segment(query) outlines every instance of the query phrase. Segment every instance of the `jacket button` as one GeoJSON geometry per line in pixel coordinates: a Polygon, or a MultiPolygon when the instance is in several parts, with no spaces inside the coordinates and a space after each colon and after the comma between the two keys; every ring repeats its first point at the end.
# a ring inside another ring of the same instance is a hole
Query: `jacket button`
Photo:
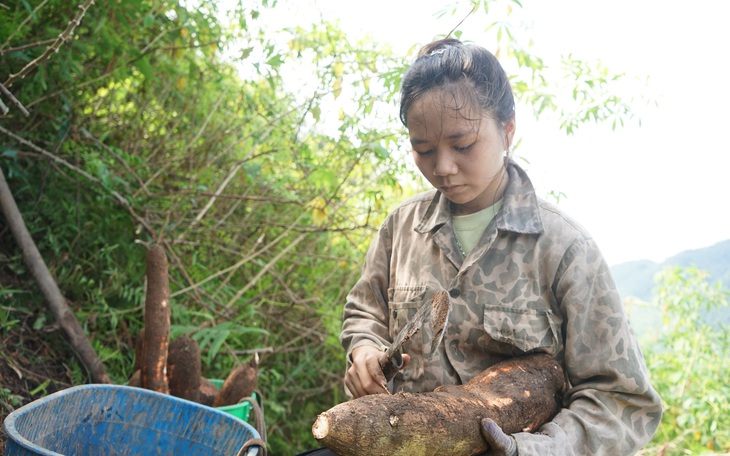
{"type": "Polygon", "coordinates": [[[456,298],[460,296],[460,292],[459,289],[455,288],[454,288],[449,291],[449,295],[453,298],[456,298]]]}

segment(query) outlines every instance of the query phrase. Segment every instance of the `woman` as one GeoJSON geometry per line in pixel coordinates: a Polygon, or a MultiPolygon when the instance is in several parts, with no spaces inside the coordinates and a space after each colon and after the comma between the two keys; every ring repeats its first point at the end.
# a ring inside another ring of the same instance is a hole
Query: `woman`
{"type": "Polygon", "coordinates": [[[536,433],[505,435],[493,421],[484,420],[481,431],[493,455],[620,455],[633,453],[650,440],[661,419],[661,401],[648,380],[645,363],[624,311],[609,269],[591,235],[556,207],[538,198],[527,174],[508,157],[516,126],[513,95],[506,75],[495,57],[483,48],[447,38],[424,46],[402,83],[400,116],[409,133],[416,166],[434,188],[405,201],[387,217],[368,251],[362,276],[347,297],[341,341],[349,356],[345,384],[353,397],[394,391],[425,392],[444,384],[462,384],[496,362],[526,353],[547,352],[563,364],[568,386],[562,411],[536,433]],[[385,349],[411,315],[438,290],[448,290],[453,305],[442,344],[428,363],[423,360],[421,343],[412,340],[404,346],[408,365],[387,386],[379,364],[385,349]]]}

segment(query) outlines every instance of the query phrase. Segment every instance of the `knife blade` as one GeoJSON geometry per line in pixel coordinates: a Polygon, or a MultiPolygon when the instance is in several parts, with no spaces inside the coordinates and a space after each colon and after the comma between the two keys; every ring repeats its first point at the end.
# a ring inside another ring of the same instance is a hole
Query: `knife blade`
{"type": "Polygon", "coordinates": [[[442,290],[435,293],[430,301],[422,305],[415,314],[398,333],[381,361],[381,365],[386,381],[390,381],[403,366],[402,346],[421,330],[425,330],[425,337],[430,344],[430,348],[424,357],[428,362],[432,358],[443,338],[445,326],[448,320],[451,308],[451,303],[447,292],[442,290]]]}

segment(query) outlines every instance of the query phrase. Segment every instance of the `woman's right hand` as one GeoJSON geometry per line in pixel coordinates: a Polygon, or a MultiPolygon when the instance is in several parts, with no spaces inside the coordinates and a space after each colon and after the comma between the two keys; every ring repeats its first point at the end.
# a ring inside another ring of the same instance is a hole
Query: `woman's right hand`
{"type": "MultiPolygon", "coordinates": [[[[352,364],[345,374],[345,385],[355,399],[369,394],[390,393],[387,388],[387,383],[381,367],[381,360],[385,358],[385,353],[377,348],[372,346],[362,346],[355,348],[352,352],[352,364]]],[[[408,364],[409,356],[403,354],[404,367],[408,364]]]]}

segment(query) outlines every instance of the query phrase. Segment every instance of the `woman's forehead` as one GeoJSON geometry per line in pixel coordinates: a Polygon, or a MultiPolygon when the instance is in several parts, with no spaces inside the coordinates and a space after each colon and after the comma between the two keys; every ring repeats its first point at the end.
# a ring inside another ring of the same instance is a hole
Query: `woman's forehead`
{"type": "Polygon", "coordinates": [[[423,94],[414,101],[411,106],[408,113],[408,128],[411,128],[435,123],[444,124],[451,124],[458,123],[472,126],[476,126],[482,122],[486,116],[481,110],[474,106],[473,102],[467,97],[461,96],[457,93],[442,91],[430,91],[423,94]]]}

